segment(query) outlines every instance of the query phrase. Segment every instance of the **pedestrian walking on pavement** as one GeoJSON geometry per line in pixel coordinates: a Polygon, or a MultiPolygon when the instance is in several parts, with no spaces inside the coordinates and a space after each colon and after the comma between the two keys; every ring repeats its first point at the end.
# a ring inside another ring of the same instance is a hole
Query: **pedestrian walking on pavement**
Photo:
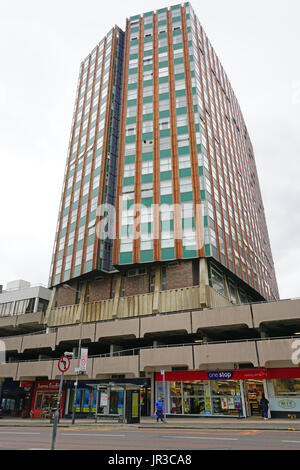
{"type": "Polygon", "coordinates": [[[260,401],[260,408],[262,415],[262,417],[266,420],[268,420],[268,416],[269,402],[265,397],[264,392],[260,401]]]}
{"type": "Polygon", "coordinates": [[[157,422],[159,422],[159,418],[163,423],[163,404],[162,399],[159,395],[158,399],[155,404],[155,411],[157,422]]]}

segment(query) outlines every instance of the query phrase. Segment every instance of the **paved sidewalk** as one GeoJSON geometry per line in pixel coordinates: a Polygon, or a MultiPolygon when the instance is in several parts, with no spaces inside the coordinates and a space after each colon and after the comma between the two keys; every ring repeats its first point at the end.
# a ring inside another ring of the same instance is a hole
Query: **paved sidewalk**
{"type": "MultiPolygon", "coordinates": [[[[151,417],[142,417],[140,423],[136,424],[128,424],[120,423],[115,420],[106,419],[100,420],[96,423],[94,419],[76,419],[73,426],[71,419],[60,419],[58,427],[66,427],[99,428],[109,426],[117,427],[152,428],[159,428],[164,427],[170,429],[204,429],[261,430],[283,430],[300,431],[300,419],[293,420],[289,419],[270,419],[266,421],[259,417],[257,418],[196,418],[168,418],[166,423],[157,423],[155,419],[151,417]]],[[[52,427],[53,425],[49,419],[32,419],[10,418],[0,418],[0,427],[10,426],[11,427],[52,427]]]]}

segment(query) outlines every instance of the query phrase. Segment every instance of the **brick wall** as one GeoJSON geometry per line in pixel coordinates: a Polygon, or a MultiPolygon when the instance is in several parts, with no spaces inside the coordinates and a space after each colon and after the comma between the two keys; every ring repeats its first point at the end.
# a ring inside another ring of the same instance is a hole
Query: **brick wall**
{"type": "Polygon", "coordinates": [[[166,288],[167,290],[193,286],[194,284],[194,275],[193,260],[188,260],[186,261],[181,261],[176,265],[172,266],[166,265],[166,288]]]}
{"type": "Polygon", "coordinates": [[[77,290],[77,283],[68,282],[68,286],[69,284],[72,289],[60,287],[58,287],[56,297],[57,307],[71,305],[75,304],[76,297],[76,293],[73,289],[77,290]]]}
{"type": "Polygon", "coordinates": [[[112,276],[110,275],[105,275],[103,280],[93,280],[89,281],[89,302],[93,302],[97,301],[110,299],[111,293],[111,286],[112,276]]]}
{"type": "Polygon", "coordinates": [[[125,296],[130,296],[140,294],[149,293],[149,273],[144,274],[146,275],[140,275],[132,277],[127,277],[126,275],[125,282],[125,296]]]}

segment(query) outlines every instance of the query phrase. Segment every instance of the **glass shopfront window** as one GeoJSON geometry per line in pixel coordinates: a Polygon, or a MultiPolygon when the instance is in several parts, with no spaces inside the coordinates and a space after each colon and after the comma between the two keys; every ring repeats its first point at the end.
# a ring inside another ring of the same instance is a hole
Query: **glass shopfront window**
{"type": "MultiPolygon", "coordinates": [[[[239,415],[242,411],[242,405],[240,388],[240,384],[238,380],[211,380],[209,381],[181,381],[167,382],[166,386],[167,392],[167,407],[166,412],[171,414],[198,415],[230,415],[234,416],[239,415]]],[[[157,397],[162,389],[162,382],[157,382],[157,397]]]]}
{"type": "Polygon", "coordinates": [[[300,397],[300,379],[275,379],[277,380],[272,380],[274,391],[275,396],[280,397],[280,396],[289,397],[289,396],[294,397],[300,397]]]}

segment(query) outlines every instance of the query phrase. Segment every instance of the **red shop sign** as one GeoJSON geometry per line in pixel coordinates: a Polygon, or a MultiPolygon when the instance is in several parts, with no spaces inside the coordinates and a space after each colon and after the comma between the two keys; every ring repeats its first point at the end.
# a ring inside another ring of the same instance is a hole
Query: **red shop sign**
{"type": "Polygon", "coordinates": [[[42,381],[36,383],[36,390],[41,391],[58,391],[59,389],[59,381],[42,381]]]}

